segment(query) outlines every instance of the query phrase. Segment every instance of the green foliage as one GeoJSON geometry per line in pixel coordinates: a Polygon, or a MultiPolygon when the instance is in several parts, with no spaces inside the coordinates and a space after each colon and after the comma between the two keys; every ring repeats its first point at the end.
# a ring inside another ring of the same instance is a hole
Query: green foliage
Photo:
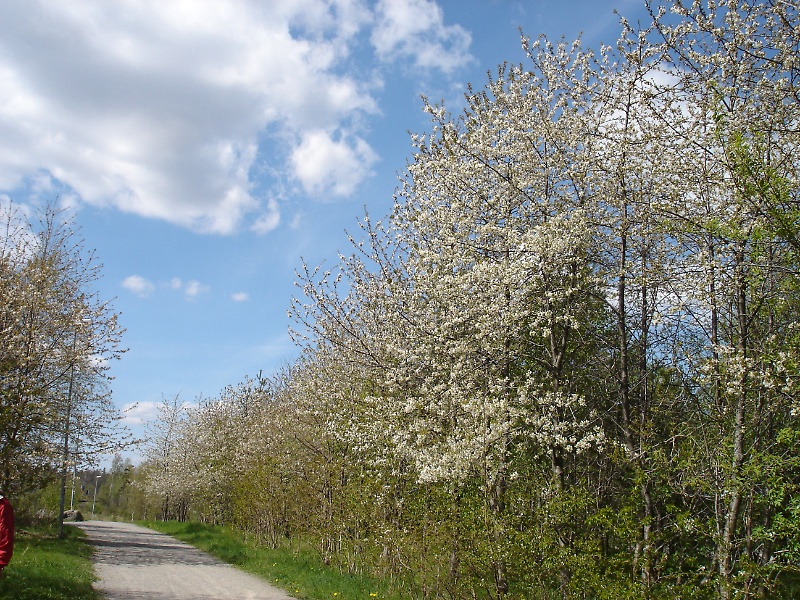
{"type": "Polygon", "coordinates": [[[0,210],[3,234],[0,238],[0,463],[0,489],[14,495],[45,485],[56,471],[71,465],[89,462],[99,452],[105,452],[121,443],[124,437],[107,389],[109,362],[122,354],[118,347],[122,332],[111,304],[99,298],[94,286],[99,274],[99,266],[93,254],[85,249],[71,218],[53,203],[33,213],[36,217],[28,219],[26,208],[5,202],[0,210]]]}
{"type": "Polygon", "coordinates": [[[18,520],[29,521],[41,517],[50,519],[57,518],[59,502],[60,483],[52,480],[49,484],[43,487],[18,496],[14,498],[14,504],[15,514],[18,520]]]}
{"type": "Polygon", "coordinates": [[[799,538],[800,284],[797,50],[800,18],[794,3],[734,2],[670,2],[639,32],[623,21],[619,44],[592,53],[575,44],[523,40],[529,66],[501,66],[482,91],[469,91],[460,117],[425,101],[432,130],[412,138],[414,152],[386,222],[365,221],[360,239],[330,272],[304,266],[299,276],[304,298],[291,306],[304,356],[275,380],[246,381],[185,414],[181,402],[165,403],[158,441],[141,476],[166,515],[235,525],[266,547],[313,553],[320,562],[351,577],[374,574],[419,598],[747,599],[795,594],[798,583],[799,538]]]}

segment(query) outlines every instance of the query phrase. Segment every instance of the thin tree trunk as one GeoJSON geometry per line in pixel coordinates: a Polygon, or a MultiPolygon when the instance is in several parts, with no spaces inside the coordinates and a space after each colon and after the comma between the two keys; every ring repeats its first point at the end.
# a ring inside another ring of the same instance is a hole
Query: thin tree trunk
{"type": "MultiPolygon", "coordinates": [[[[736,529],[741,509],[742,491],[740,478],[744,459],[745,401],[747,393],[748,375],[746,366],[741,373],[738,386],[732,433],[732,452],[728,491],[730,498],[727,504],[722,535],[717,547],[717,560],[720,577],[720,600],[728,600],[733,592],[731,579],[736,559],[734,555],[736,529]]],[[[738,336],[737,348],[740,360],[746,361],[748,357],[747,294],[744,272],[744,250],[740,247],[736,255],[736,267],[737,287],[736,291],[738,336]]]]}

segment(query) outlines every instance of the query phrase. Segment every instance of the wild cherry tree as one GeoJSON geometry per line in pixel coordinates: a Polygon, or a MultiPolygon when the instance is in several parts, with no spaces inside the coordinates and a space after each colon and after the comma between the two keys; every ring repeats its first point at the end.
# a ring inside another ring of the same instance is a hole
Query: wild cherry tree
{"type": "Polygon", "coordinates": [[[371,247],[343,262],[347,295],[342,301],[334,288],[341,280],[331,274],[305,278],[308,321],[330,341],[373,366],[374,381],[365,398],[395,452],[413,463],[420,483],[478,481],[489,518],[485,524],[496,592],[506,594],[509,585],[506,570],[506,494],[516,461],[528,451],[548,461],[552,475],[550,484],[558,493],[566,486],[565,462],[602,441],[598,417],[566,375],[573,370],[581,329],[597,317],[598,282],[590,266],[593,229],[581,206],[585,199],[585,173],[581,158],[585,108],[595,83],[590,55],[575,46],[544,44],[531,50],[534,68],[504,67],[483,92],[471,93],[463,116],[456,120],[440,107],[426,104],[434,125],[431,135],[415,137],[415,157],[397,197],[388,226],[366,230],[371,247]]]}
{"type": "Polygon", "coordinates": [[[304,267],[299,276],[304,298],[293,301],[294,335],[305,351],[284,382],[264,396],[239,387],[200,408],[181,432],[180,484],[201,513],[214,502],[201,482],[230,487],[230,516],[276,545],[281,537],[311,541],[325,559],[353,571],[365,563],[391,575],[413,573],[424,596],[561,597],[750,597],[778,592],[800,557],[797,518],[798,473],[797,194],[797,8],[790,2],[668,2],[640,32],[625,22],[618,46],[592,53],[575,44],[524,41],[528,64],[502,67],[482,90],[469,89],[462,114],[425,102],[432,130],[412,138],[414,153],[385,222],[365,219],[350,251],[329,269],[304,267]]]}
{"type": "Polygon", "coordinates": [[[142,483],[148,496],[160,498],[160,517],[164,520],[171,519],[186,520],[190,497],[185,481],[185,476],[189,470],[186,462],[190,455],[185,439],[188,424],[187,405],[178,395],[171,398],[164,397],[159,404],[157,417],[147,423],[144,455],[147,467],[146,476],[142,483]]]}
{"type": "Polygon", "coordinates": [[[668,113],[671,138],[663,165],[672,169],[672,192],[665,195],[663,209],[671,216],[684,267],[673,301],[685,319],[683,349],[678,354],[698,408],[692,415],[695,428],[687,438],[694,441],[712,504],[705,508],[710,524],[707,541],[712,550],[710,582],[716,584],[720,598],[730,598],[738,589],[747,597],[766,592],[789,565],[773,552],[777,544],[797,546],[796,532],[773,529],[773,523],[785,519],[785,495],[797,480],[796,466],[783,460],[796,448],[790,396],[797,382],[789,364],[796,364],[797,213],[798,173],[798,68],[796,58],[800,45],[798,7],[792,2],[733,0],[719,3],[669,3],[661,10],[651,7],[673,86],[660,88],[675,108],[668,113]],[[780,463],[787,465],[779,476],[774,467],[780,463]]]}
{"type": "Polygon", "coordinates": [[[114,426],[114,416],[106,385],[109,362],[121,355],[119,344],[122,331],[112,306],[93,289],[102,268],[93,253],[86,251],[73,221],[53,204],[30,216],[24,207],[10,203],[3,206],[4,231],[0,240],[0,307],[0,454],[3,466],[0,484],[10,491],[37,486],[60,464],[64,469],[75,439],[80,439],[79,447],[84,460],[94,452],[111,451],[121,441],[114,426]]]}

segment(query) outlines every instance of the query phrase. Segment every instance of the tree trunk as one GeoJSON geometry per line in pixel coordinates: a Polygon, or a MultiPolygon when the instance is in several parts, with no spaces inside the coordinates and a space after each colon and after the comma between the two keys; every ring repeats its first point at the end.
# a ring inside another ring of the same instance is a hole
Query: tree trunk
{"type": "MultiPolygon", "coordinates": [[[[744,461],[744,440],[746,401],[748,380],[748,374],[746,366],[739,377],[732,431],[732,446],[731,469],[727,486],[730,496],[724,517],[724,525],[721,538],[717,545],[717,561],[720,578],[719,592],[721,600],[728,600],[733,592],[731,578],[736,560],[735,553],[735,536],[741,508],[742,494],[741,472],[744,461]]],[[[747,294],[744,270],[744,251],[741,245],[736,254],[736,290],[738,339],[737,344],[739,360],[746,361],[748,356],[747,294]]]]}

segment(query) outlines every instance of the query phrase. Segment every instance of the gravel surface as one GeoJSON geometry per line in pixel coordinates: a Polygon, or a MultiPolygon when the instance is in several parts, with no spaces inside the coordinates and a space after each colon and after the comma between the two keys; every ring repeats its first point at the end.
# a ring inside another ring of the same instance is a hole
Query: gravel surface
{"type": "Polygon", "coordinates": [[[133,524],[98,521],[86,521],[74,524],[85,531],[89,542],[94,548],[95,571],[100,580],[94,586],[108,600],[129,600],[138,599],[165,600],[289,600],[290,596],[260,579],[221,562],[207,554],[169,536],[133,524]]]}

